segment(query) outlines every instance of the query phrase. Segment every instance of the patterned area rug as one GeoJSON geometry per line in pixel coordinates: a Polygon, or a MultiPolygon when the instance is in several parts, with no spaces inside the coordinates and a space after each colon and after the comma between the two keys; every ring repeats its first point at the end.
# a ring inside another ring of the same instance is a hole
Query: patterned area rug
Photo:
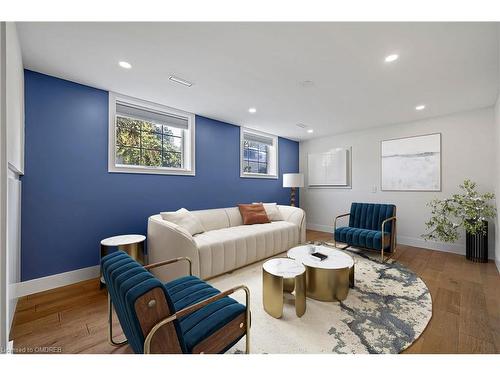
{"type": "MultiPolygon", "coordinates": [[[[368,353],[400,353],[415,341],[424,330],[432,316],[432,302],[430,293],[424,282],[411,271],[399,263],[390,260],[382,264],[376,259],[378,255],[354,251],[345,251],[355,259],[355,287],[351,289],[347,298],[341,302],[322,302],[307,297],[307,312],[300,318],[296,317],[293,301],[293,295],[285,295],[285,305],[282,319],[274,319],[264,311],[262,303],[262,262],[258,263],[219,277],[210,281],[217,289],[224,290],[236,285],[245,284],[250,288],[252,320],[251,335],[251,353],[351,353],[355,354],[368,353]]],[[[244,350],[244,338],[230,352],[238,353],[244,350]]],[[[233,296],[244,304],[244,294],[239,292],[233,296]]]]}

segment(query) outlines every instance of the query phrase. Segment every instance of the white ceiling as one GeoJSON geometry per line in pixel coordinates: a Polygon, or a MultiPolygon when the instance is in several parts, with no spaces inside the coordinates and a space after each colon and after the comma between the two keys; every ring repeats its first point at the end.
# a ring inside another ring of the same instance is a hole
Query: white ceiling
{"type": "Polygon", "coordinates": [[[498,37],[496,23],[18,23],[25,68],[101,88],[164,104],[205,116],[295,139],[303,139],[383,125],[404,122],[492,105],[496,100],[498,88],[498,37]],[[174,83],[167,79],[172,74],[193,82],[191,89],[174,83]],[[396,52],[401,56],[394,64],[384,63],[384,56],[396,52]],[[129,71],[118,66],[120,60],[129,61],[133,67],[129,71]],[[313,135],[298,127],[296,123],[303,123],[314,129],[313,135]],[[423,111],[415,111],[414,107],[423,102],[428,107],[423,111]],[[302,87],[301,81],[314,81],[313,87],[302,87]],[[248,107],[257,107],[257,114],[248,113],[248,107]]]}

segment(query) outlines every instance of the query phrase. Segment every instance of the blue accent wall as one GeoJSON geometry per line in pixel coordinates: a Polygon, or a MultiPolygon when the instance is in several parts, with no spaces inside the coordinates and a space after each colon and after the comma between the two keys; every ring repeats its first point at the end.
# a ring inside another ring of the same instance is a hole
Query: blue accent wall
{"type": "Polygon", "coordinates": [[[21,265],[22,281],[97,265],[99,260],[99,244],[101,239],[120,234],[137,233],[146,234],[148,217],[161,211],[174,210],[184,207],[191,210],[234,206],[238,203],[261,201],[289,204],[289,189],[282,188],[282,173],[299,172],[299,143],[279,137],[279,179],[256,179],[240,178],[239,161],[239,148],[240,130],[237,126],[199,116],[196,117],[196,176],[179,176],[108,173],[108,92],[35,72],[25,70],[25,174],[22,179],[22,240],[21,265]]]}

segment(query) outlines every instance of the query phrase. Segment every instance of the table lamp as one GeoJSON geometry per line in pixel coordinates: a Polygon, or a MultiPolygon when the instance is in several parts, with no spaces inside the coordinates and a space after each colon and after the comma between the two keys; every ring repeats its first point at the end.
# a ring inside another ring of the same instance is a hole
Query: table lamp
{"type": "Polygon", "coordinates": [[[287,173],[283,174],[283,187],[286,188],[291,188],[291,199],[290,204],[291,206],[295,206],[295,192],[296,188],[299,188],[304,186],[304,178],[303,174],[299,173],[287,173]]]}

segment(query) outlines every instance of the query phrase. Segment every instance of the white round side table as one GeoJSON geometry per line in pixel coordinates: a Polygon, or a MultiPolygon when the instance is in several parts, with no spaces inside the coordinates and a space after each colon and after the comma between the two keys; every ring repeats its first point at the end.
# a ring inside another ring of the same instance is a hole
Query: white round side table
{"type": "MultiPolygon", "coordinates": [[[[135,260],[142,264],[145,264],[144,244],[146,239],[145,235],[131,234],[129,235],[122,235],[106,238],[101,241],[100,256],[101,258],[110,253],[110,249],[117,248],[125,252],[129,255],[135,260]]],[[[104,278],[101,273],[100,282],[101,289],[105,284],[104,278]]]]}

